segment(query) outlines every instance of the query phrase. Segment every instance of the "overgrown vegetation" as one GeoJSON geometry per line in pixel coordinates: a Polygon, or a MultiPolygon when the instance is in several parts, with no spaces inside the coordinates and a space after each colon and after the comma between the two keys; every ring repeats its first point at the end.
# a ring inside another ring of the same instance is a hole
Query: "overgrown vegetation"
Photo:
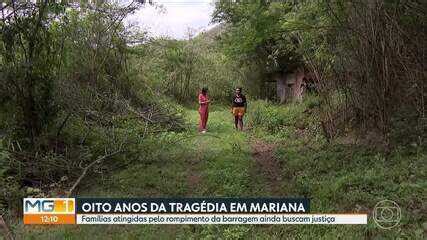
{"type": "Polygon", "coordinates": [[[185,127],[181,113],[182,109],[168,98],[155,92],[146,91],[143,83],[137,79],[137,69],[130,64],[131,56],[128,43],[134,35],[124,27],[122,20],[139,6],[135,3],[123,7],[107,3],[96,5],[80,6],[47,2],[21,2],[17,3],[12,1],[2,5],[1,38],[0,46],[1,78],[2,84],[0,88],[2,100],[0,107],[2,112],[1,167],[0,176],[1,212],[11,209],[17,209],[21,198],[29,194],[43,194],[58,190],[63,191],[60,195],[72,194],[79,182],[74,183],[95,161],[104,172],[106,167],[102,161],[108,161],[112,158],[124,166],[144,155],[150,150],[141,145],[143,140],[154,133],[172,130],[179,130],[185,127]]]}
{"type": "Polygon", "coordinates": [[[140,78],[145,80],[147,85],[157,92],[172,97],[180,103],[185,103],[192,102],[202,87],[209,87],[210,97],[221,102],[225,100],[228,102],[233,88],[242,84],[243,79],[242,72],[245,69],[239,69],[235,63],[225,55],[214,41],[213,36],[205,35],[200,35],[187,40],[159,39],[153,39],[131,50],[138,53],[133,60],[139,71],[140,78]]]}
{"type": "Polygon", "coordinates": [[[367,228],[361,229],[354,227],[345,231],[336,229],[314,228],[297,228],[300,238],[334,237],[351,238],[357,236],[357,238],[373,238],[384,237],[392,239],[399,238],[422,239],[424,230],[422,225],[427,217],[425,213],[426,207],[424,199],[426,182],[426,169],[424,163],[427,158],[427,153],[423,147],[418,145],[402,146],[387,154],[377,150],[374,146],[368,147],[355,144],[342,138],[329,144],[323,136],[317,113],[312,109],[314,99],[308,99],[303,104],[291,105],[284,107],[275,106],[262,101],[256,102],[250,114],[251,122],[254,126],[253,135],[278,146],[274,152],[282,167],[281,172],[285,179],[281,184],[286,195],[311,197],[315,212],[370,212],[375,203],[384,199],[396,199],[402,208],[403,219],[398,228],[388,232],[381,231],[375,228],[375,222],[370,222],[367,228]],[[271,112],[275,112],[275,118],[268,121],[258,121],[258,116],[271,116],[271,112]]]}
{"type": "Polygon", "coordinates": [[[216,21],[229,24],[229,31],[223,35],[222,40],[228,53],[236,59],[245,62],[257,62],[262,76],[257,78],[261,91],[259,96],[263,96],[266,79],[271,78],[271,73],[283,74],[298,69],[310,72],[316,81],[316,87],[322,98],[321,120],[324,124],[325,136],[331,138],[338,136],[343,128],[350,127],[365,135],[377,137],[369,139],[377,145],[381,145],[387,151],[400,144],[402,132],[407,135],[406,140],[419,145],[425,145],[426,132],[425,99],[427,92],[425,84],[426,74],[425,67],[426,57],[424,40],[427,34],[425,25],[426,3],[417,1],[296,1],[263,1],[218,1],[214,15],[216,21]]]}
{"type": "MultiPolygon", "coordinates": [[[[319,130],[319,122],[314,120],[317,115],[310,110],[315,100],[311,99],[300,105],[281,106],[262,101],[252,102],[249,120],[252,128],[249,133],[241,133],[233,130],[232,119],[227,109],[217,108],[212,112],[209,132],[205,135],[194,135],[196,130],[190,129],[181,133],[169,133],[161,136],[151,143],[161,144],[162,147],[151,150],[146,160],[134,162],[131,168],[116,170],[113,175],[106,174],[100,179],[87,182],[80,194],[84,196],[105,196],[118,197],[139,195],[144,196],[271,196],[268,186],[270,182],[262,168],[253,158],[254,153],[249,138],[254,138],[276,146],[271,153],[277,161],[281,178],[276,183],[280,186],[279,194],[285,196],[303,196],[312,198],[312,212],[370,212],[373,206],[382,199],[396,199],[402,208],[402,223],[397,227],[386,232],[376,227],[371,218],[367,226],[234,226],[230,225],[206,226],[175,226],[171,227],[151,226],[111,226],[107,232],[103,230],[103,226],[87,226],[54,228],[49,231],[27,229],[15,226],[20,236],[35,237],[46,237],[56,239],[66,236],[73,240],[90,235],[100,239],[120,237],[125,238],[173,238],[177,237],[203,239],[244,239],[248,238],[285,239],[292,235],[295,239],[372,238],[393,239],[397,238],[422,239],[426,207],[424,199],[426,173],[424,163],[427,154],[419,147],[400,148],[393,151],[389,160],[376,150],[337,142],[333,144],[328,143],[319,130]],[[255,122],[256,114],[267,115],[273,111],[279,114],[275,121],[280,122],[280,129],[269,129],[265,122],[255,122]],[[300,124],[301,120],[306,123],[303,128],[300,124]],[[223,124],[229,120],[230,124],[223,124]]],[[[197,112],[193,110],[186,110],[187,121],[194,123],[197,119],[197,112]]]]}
{"type": "Polygon", "coordinates": [[[236,239],[257,238],[281,239],[285,238],[308,239],[312,238],[423,239],[427,217],[426,192],[427,126],[425,112],[426,80],[426,3],[419,1],[325,1],[219,1],[215,3],[213,19],[218,25],[208,32],[188,36],[185,40],[150,37],[124,24],[123,19],[143,5],[142,1],[129,2],[125,5],[103,1],[96,4],[10,1],[1,4],[0,37],[0,213],[17,238],[81,238],[89,235],[95,238],[153,238],[236,239]],[[399,226],[389,231],[382,231],[371,222],[366,226],[134,226],[109,226],[107,232],[103,226],[58,227],[46,230],[24,228],[21,222],[21,198],[31,196],[70,196],[130,197],[135,196],[158,197],[163,196],[302,196],[312,198],[312,212],[371,212],[374,204],[383,199],[396,200],[402,209],[403,218],[399,226]],[[280,105],[275,102],[276,89],[271,83],[275,76],[284,76],[294,71],[304,72],[315,80],[315,91],[304,95],[304,100],[280,105]],[[249,102],[245,121],[247,132],[235,132],[229,108],[230,96],[235,86],[242,86],[249,102]],[[209,96],[213,100],[207,135],[197,135],[195,125],[198,120],[196,97],[200,87],[209,87],[209,96]]]}

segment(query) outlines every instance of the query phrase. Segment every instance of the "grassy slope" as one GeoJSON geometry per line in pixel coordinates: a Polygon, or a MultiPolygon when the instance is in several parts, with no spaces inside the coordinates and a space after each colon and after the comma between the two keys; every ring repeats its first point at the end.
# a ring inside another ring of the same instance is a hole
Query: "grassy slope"
{"type": "MultiPolygon", "coordinates": [[[[19,224],[14,227],[21,237],[32,239],[47,237],[51,239],[141,239],[189,238],[218,239],[281,239],[285,238],[298,239],[324,239],[339,238],[343,239],[380,238],[394,238],[401,236],[414,239],[422,237],[420,229],[422,213],[414,214],[410,220],[408,212],[412,210],[411,204],[421,204],[425,186],[425,170],[420,159],[426,156],[411,154],[412,158],[403,158],[397,154],[388,163],[378,154],[361,149],[339,145],[328,146],[318,139],[308,141],[312,136],[295,137],[289,126],[285,129],[266,129],[258,126],[250,134],[235,132],[232,128],[232,118],[226,109],[219,108],[211,112],[209,123],[209,133],[200,136],[195,130],[198,115],[196,111],[188,110],[187,117],[193,128],[183,133],[168,133],[155,140],[163,143],[158,145],[158,152],[152,153],[153,159],[149,162],[139,162],[124,170],[114,173],[112,177],[107,177],[82,187],[81,196],[133,196],[137,197],[156,196],[267,196],[271,195],[266,185],[267,181],[257,169],[249,142],[251,136],[277,145],[274,153],[281,166],[280,172],[282,176],[280,186],[284,196],[307,196],[312,198],[312,212],[335,212],[364,211],[373,207],[377,201],[385,198],[398,199],[404,206],[403,226],[387,231],[381,231],[371,222],[366,226],[229,226],[188,226],[184,225],[172,226],[113,226],[25,227],[19,224]]],[[[287,109],[272,107],[273,111],[285,111],[285,116],[301,115],[304,109],[287,109]]],[[[274,117],[280,113],[274,112],[274,117]]],[[[414,206],[420,208],[424,206],[414,206]]]]}
{"type": "Polygon", "coordinates": [[[267,141],[277,144],[276,155],[281,163],[283,176],[287,178],[283,183],[283,188],[288,188],[287,195],[306,196],[311,198],[312,212],[371,212],[377,202],[387,199],[396,201],[402,209],[402,218],[398,226],[390,230],[383,230],[378,228],[370,217],[368,226],[298,226],[293,228],[295,235],[304,238],[317,238],[322,235],[324,239],[336,238],[367,239],[423,239],[425,235],[422,225],[427,219],[427,206],[426,202],[427,192],[426,151],[420,146],[400,147],[393,150],[387,158],[378,151],[365,147],[335,142],[329,144],[320,136],[314,107],[316,99],[308,99],[302,104],[292,104],[282,108],[260,101],[253,103],[251,116],[259,126],[252,134],[267,141]],[[262,120],[259,115],[269,117],[262,120]]]}

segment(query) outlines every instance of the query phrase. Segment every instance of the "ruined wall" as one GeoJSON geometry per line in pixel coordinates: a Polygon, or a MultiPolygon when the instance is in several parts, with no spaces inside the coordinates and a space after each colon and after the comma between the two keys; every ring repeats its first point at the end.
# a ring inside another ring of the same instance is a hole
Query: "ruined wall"
{"type": "Polygon", "coordinates": [[[305,76],[305,72],[300,70],[299,71],[284,74],[280,76],[276,76],[275,78],[277,86],[277,95],[280,103],[284,103],[292,101],[302,101],[302,98],[305,91],[305,81],[304,83],[305,76]]]}
{"type": "Polygon", "coordinates": [[[277,96],[280,104],[281,103],[285,103],[289,94],[289,90],[287,87],[286,82],[286,78],[282,77],[276,80],[277,88],[277,96]]]}
{"type": "Polygon", "coordinates": [[[304,84],[305,73],[302,71],[298,71],[295,75],[295,81],[292,87],[292,99],[296,101],[302,101],[303,94],[305,89],[305,82],[304,84]]]}

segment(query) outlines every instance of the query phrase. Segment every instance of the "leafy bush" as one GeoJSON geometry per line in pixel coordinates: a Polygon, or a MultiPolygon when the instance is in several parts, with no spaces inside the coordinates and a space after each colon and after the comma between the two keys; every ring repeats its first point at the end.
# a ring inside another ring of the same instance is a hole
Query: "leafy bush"
{"type": "Polygon", "coordinates": [[[288,135],[293,133],[294,129],[307,129],[315,120],[313,114],[305,114],[305,112],[312,111],[318,104],[318,97],[308,95],[306,99],[301,103],[296,102],[285,105],[277,105],[271,102],[263,100],[252,101],[248,107],[248,119],[251,126],[256,128],[258,127],[268,131],[270,133],[272,133],[288,135]]]}
{"type": "Polygon", "coordinates": [[[10,163],[13,160],[9,152],[6,148],[3,139],[0,138],[0,215],[4,215],[9,212],[11,206],[12,207],[16,208],[20,203],[23,196],[23,192],[20,187],[18,180],[15,176],[10,175],[11,171],[15,171],[19,169],[15,170],[11,168],[10,163]]]}

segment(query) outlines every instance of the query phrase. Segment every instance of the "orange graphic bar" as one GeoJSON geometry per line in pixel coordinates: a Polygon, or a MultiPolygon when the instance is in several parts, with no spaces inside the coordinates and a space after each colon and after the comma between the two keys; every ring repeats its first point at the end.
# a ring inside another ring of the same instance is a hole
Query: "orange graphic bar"
{"type": "Polygon", "coordinates": [[[73,214],[24,214],[23,220],[24,224],[75,224],[76,222],[75,215],[73,214]]]}

